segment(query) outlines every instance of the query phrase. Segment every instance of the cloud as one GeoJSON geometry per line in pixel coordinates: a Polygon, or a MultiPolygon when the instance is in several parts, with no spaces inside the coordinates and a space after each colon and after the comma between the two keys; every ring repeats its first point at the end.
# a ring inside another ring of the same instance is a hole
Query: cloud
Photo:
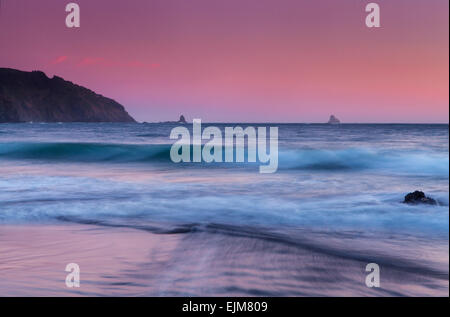
{"type": "Polygon", "coordinates": [[[68,58],[68,56],[60,56],[54,60],[53,63],[54,64],[59,64],[65,62],[68,58]]]}

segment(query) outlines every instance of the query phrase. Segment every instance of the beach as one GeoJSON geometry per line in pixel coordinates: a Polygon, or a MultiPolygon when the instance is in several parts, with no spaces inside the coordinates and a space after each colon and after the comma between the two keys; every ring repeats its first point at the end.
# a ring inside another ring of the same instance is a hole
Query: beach
{"type": "Polygon", "coordinates": [[[428,258],[443,256],[440,260],[444,263],[448,244],[438,244],[421,245],[420,241],[403,240],[396,245],[397,252],[408,254],[407,259],[390,258],[383,255],[383,247],[392,247],[392,242],[376,243],[380,249],[375,250],[370,237],[358,240],[359,248],[355,246],[350,233],[347,237],[342,234],[330,237],[330,233],[309,233],[299,240],[273,234],[249,232],[242,233],[235,228],[224,228],[214,227],[195,232],[171,234],[157,234],[142,230],[118,228],[106,228],[93,225],[70,225],[60,226],[3,226],[1,231],[0,249],[2,256],[0,267],[2,278],[0,296],[448,296],[448,272],[444,265],[433,267],[428,258]],[[365,264],[372,259],[381,262],[381,287],[369,289],[365,284],[365,264]],[[64,271],[66,264],[77,262],[80,268],[80,288],[66,288],[65,278],[68,273],[64,271]],[[378,252],[367,254],[368,248],[378,252]],[[352,248],[348,249],[348,243],[354,244],[352,248]],[[414,249],[411,243],[418,243],[414,249]]]}

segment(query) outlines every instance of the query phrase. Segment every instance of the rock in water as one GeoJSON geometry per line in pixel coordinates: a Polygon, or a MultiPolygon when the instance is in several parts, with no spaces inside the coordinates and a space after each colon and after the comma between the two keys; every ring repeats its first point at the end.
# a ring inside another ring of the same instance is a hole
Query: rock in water
{"type": "Polygon", "coordinates": [[[404,203],[411,204],[426,204],[435,205],[438,203],[433,199],[428,197],[421,191],[415,191],[411,193],[409,193],[407,194],[404,199],[404,203]]]}
{"type": "Polygon", "coordinates": [[[178,123],[187,123],[184,116],[182,115],[181,115],[179,120],[178,123]]]}
{"type": "Polygon", "coordinates": [[[136,122],[128,113],[123,106],[111,99],[102,96],[86,88],[74,84],[59,77],[48,78],[44,73],[39,71],[27,72],[12,69],[0,68],[0,122],[123,122],[136,122]]]}
{"type": "Polygon", "coordinates": [[[328,124],[340,124],[340,120],[333,115],[331,115],[329,119],[328,124]]]}

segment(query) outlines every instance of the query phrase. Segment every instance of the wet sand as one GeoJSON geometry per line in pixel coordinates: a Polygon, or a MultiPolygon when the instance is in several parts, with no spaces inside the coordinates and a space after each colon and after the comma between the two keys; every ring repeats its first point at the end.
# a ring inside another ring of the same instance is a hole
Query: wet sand
{"type": "MultiPolygon", "coordinates": [[[[352,243],[360,247],[346,250],[346,235],[335,236],[316,234],[307,238],[293,238],[261,232],[257,233],[212,225],[202,230],[195,230],[170,234],[160,234],[129,228],[102,227],[95,225],[64,224],[60,225],[0,225],[0,296],[448,296],[448,245],[433,246],[417,244],[417,251],[404,249],[399,243],[399,252],[415,257],[414,261],[399,260],[383,257],[381,251],[376,257],[369,239],[352,243]],[[381,288],[368,288],[365,284],[365,266],[372,257],[381,264],[381,288]],[[81,288],[67,288],[65,284],[66,275],[65,268],[68,263],[78,263],[81,271],[81,288]],[[426,263],[426,257],[442,258],[439,267],[433,267],[426,263]]],[[[376,249],[383,250],[383,244],[379,243],[376,249]]],[[[406,241],[404,245],[411,245],[411,241],[406,241]]]]}

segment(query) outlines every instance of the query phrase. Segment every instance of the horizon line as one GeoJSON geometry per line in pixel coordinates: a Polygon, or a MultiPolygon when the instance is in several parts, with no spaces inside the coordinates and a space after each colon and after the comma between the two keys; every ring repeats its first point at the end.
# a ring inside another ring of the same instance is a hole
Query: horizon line
{"type": "MultiPolygon", "coordinates": [[[[420,124],[424,125],[428,124],[433,125],[449,125],[449,122],[343,122],[336,124],[332,124],[325,122],[273,122],[269,121],[261,122],[239,121],[203,121],[202,119],[202,123],[206,123],[211,124],[215,123],[222,124],[313,124],[334,125],[357,124],[401,124],[420,125],[420,124]]],[[[143,124],[183,124],[179,122],[175,121],[136,121],[136,123],[143,124]]],[[[194,122],[190,121],[185,123],[184,124],[191,124],[194,122]]]]}

